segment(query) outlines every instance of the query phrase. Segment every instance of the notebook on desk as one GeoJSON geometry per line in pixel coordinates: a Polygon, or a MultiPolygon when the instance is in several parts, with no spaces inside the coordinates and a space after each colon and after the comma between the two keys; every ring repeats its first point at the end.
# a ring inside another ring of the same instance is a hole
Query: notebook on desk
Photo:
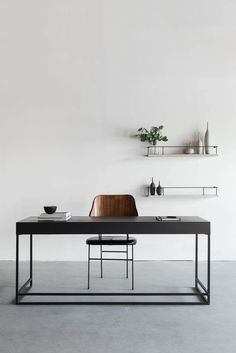
{"type": "Polygon", "coordinates": [[[181,218],[176,216],[157,216],[156,219],[158,221],[181,221],[181,218]]]}

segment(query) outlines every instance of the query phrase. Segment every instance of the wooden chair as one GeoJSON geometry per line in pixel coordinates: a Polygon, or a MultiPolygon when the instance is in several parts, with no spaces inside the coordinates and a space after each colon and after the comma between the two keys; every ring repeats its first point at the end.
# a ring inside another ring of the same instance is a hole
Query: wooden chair
{"type": "MultiPolygon", "coordinates": [[[[90,287],[90,260],[99,260],[101,267],[101,279],[103,276],[103,260],[113,260],[115,259],[110,258],[103,258],[103,253],[125,253],[127,258],[120,259],[116,259],[122,261],[126,261],[126,278],[128,278],[128,265],[130,260],[132,267],[132,289],[134,289],[134,250],[133,248],[137,241],[134,237],[129,237],[129,233],[124,236],[105,236],[101,234],[97,236],[88,238],[85,243],[88,244],[88,290],[90,287]],[[100,258],[91,258],[90,253],[90,245],[95,245],[100,246],[100,258]],[[103,250],[104,245],[113,246],[126,246],[124,251],[107,250],[103,250]],[[132,248],[132,255],[129,259],[129,246],[133,247],[132,248]]],[[[89,216],[94,217],[130,217],[139,216],[136,208],[135,199],[130,195],[97,195],[93,201],[92,207],[89,216]]]]}

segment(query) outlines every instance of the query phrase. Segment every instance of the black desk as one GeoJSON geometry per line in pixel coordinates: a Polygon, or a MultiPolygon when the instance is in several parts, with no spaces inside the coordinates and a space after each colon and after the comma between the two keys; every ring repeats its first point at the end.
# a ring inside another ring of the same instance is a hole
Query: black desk
{"type": "Polygon", "coordinates": [[[55,222],[39,221],[37,217],[30,217],[16,223],[16,304],[114,304],[180,304],[184,305],[195,304],[195,305],[210,304],[210,222],[198,217],[181,217],[181,221],[157,221],[155,217],[146,217],[138,216],[136,217],[119,217],[115,218],[95,217],[74,217],[66,222],[55,222]],[[144,234],[183,234],[195,235],[195,285],[192,293],[174,293],[170,292],[164,293],[160,292],[156,293],[138,292],[127,291],[127,292],[112,293],[90,292],[89,290],[85,293],[50,293],[34,292],[30,290],[33,284],[33,236],[38,235],[55,235],[62,234],[66,235],[75,234],[79,235],[90,234],[144,234]],[[82,301],[70,302],[27,302],[21,300],[27,296],[81,296],[86,297],[97,296],[108,297],[115,296],[126,297],[135,296],[142,297],[149,296],[153,297],[164,296],[194,296],[200,300],[193,302],[144,301],[127,302],[123,301],[116,302],[106,301],[86,302],[82,301]],[[19,254],[20,236],[28,234],[30,237],[30,278],[19,288],[19,254]],[[207,236],[207,282],[206,287],[198,277],[198,239],[200,234],[207,236]]]}

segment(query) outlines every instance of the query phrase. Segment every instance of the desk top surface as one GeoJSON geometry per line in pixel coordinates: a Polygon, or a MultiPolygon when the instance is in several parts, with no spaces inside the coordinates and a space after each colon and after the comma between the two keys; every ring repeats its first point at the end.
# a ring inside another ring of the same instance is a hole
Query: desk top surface
{"type": "Polygon", "coordinates": [[[33,216],[24,219],[16,223],[41,223],[39,224],[46,223],[64,223],[62,224],[69,223],[67,224],[76,223],[131,223],[168,223],[210,223],[210,222],[200,217],[196,216],[178,216],[182,220],[158,221],[155,216],[146,216],[124,217],[100,217],[78,216],[74,216],[67,221],[49,221],[39,220],[39,217],[33,216]]]}
{"type": "Polygon", "coordinates": [[[44,221],[38,219],[38,217],[30,217],[16,223],[16,233],[19,234],[172,234],[191,234],[195,233],[202,234],[208,234],[210,231],[210,222],[198,217],[193,217],[185,216],[181,217],[181,221],[158,221],[155,216],[118,217],[91,217],[75,216],[67,221],[44,221]]]}

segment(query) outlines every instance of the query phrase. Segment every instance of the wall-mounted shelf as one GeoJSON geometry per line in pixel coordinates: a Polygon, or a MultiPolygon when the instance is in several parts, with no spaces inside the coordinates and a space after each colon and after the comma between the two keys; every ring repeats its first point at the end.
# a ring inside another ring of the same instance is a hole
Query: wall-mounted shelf
{"type": "MultiPolygon", "coordinates": [[[[180,146],[173,146],[157,145],[155,146],[147,146],[147,152],[146,156],[149,157],[214,157],[218,156],[218,146],[207,146],[209,148],[210,152],[209,154],[203,153],[197,153],[197,150],[200,146],[191,146],[196,152],[196,153],[186,153],[182,152],[187,148],[187,146],[183,146],[179,145],[180,146]]],[[[204,150],[206,146],[202,146],[200,148],[204,150]]]]}
{"type": "Polygon", "coordinates": [[[178,187],[162,187],[162,195],[150,195],[149,188],[148,186],[148,192],[147,196],[153,198],[157,198],[169,196],[174,197],[181,197],[186,196],[191,197],[193,196],[214,197],[218,196],[218,187],[214,186],[201,186],[195,187],[197,186],[191,187],[180,187],[176,186],[178,187]],[[184,189],[185,191],[189,191],[192,193],[183,193],[184,189]],[[175,191],[176,189],[176,192],[172,192],[170,191],[175,191]],[[183,192],[179,193],[179,191],[183,192]]]}

